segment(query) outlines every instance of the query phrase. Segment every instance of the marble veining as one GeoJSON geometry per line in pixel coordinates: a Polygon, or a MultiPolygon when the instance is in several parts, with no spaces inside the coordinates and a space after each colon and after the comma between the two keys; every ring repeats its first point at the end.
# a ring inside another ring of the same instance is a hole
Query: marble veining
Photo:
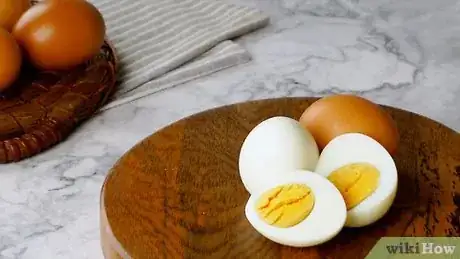
{"type": "Polygon", "coordinates": [[[0,258],[48,259],[53,258],[102,258],[99,240],[99,200],[100,188],[108,170],[122,154],[139,141],[164,126],[188,115],[214,107],[241,101],[284,96],[320,96],[332,93],[351,92],[367,97],[377,102],[405,109],[428,116],[456,130],[460,131],[460,76],[458,72],[460,68],[460,3],[455,0],[432,1],[421,0],[226,0],[259,8],[271,15],[270,26],[236,40],[250,52],[253,58],[251,62],[154,94],[134,102],[101,113],[83,125],[63,143],[45,153],[19,163],[0,166],[0,258]]]}

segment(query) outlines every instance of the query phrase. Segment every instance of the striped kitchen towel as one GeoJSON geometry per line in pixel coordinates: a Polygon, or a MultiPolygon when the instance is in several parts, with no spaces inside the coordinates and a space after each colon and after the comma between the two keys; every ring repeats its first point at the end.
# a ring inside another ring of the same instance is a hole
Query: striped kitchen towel
{"type": "Polygon", "coordinates": [[[158,91],[229,67],[248,62],[251,58],[250,54],[243,48],[230,39],[250,32],[266,25],[269,19],[266,15],[252,8],[234,5],[221,0],[90,0],[102,13],[106,22],[108,37],[116,49],[120,62],[119,84],[113,98],[102,110],[108,109],[129,102],[158,91]]]}

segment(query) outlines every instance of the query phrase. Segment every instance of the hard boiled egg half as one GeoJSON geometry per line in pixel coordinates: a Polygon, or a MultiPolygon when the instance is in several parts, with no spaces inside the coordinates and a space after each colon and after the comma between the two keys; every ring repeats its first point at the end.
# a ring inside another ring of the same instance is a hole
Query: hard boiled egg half
{"type": "Polygon", "coordinates": [[[307,170],[311,171],[315,168],[319,157],[319,151],[316,143],[311,134],[301,126],[299,122],[291,118],[282,116],[277,116],[265,120],[260,123],[250,131],[243,143],[240,151],[239,160],[239,171],[242,182],[249,193],[257,190],[264,186],[265,181],[273,182],[277,179],[281,180],[286,176],[299,169],[307,170]]]}
{"type": "Polygon", "coordinates": [[[345,201],[347,208],[347,218],[345,226],[350,227],[361,227],[374,223],[385,215],[390,208],[396,195],[398,179],[396,166],[394,161],[391,156],[384,147],[372,138],[366,135],[358,133],[346,133],[335,138],[326,145],[320,155],[315,172],[325,177],[334,184],[341,193],[345,201]]]}
{"type": "Polygon", "coordinates": [[[329,180],[318,174],[303,170],[292,171],[292,174],[285,175],[282,179],[261,181],[258,189],[252,193],[245,207],[245,213],[249,222],[260,234],[273,241],[280,244],[296,247],[305,247],[317,245],[328,241],[337,235],[343,227],[347,216],[346,205],[340,192],[329,180]]]}

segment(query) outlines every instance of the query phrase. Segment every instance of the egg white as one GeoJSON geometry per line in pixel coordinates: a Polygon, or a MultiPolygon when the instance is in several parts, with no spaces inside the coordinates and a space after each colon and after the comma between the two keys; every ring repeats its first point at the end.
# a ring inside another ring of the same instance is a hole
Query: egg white
{"type": "Polygon", "coordinates": [[[300,123],[292,118],[280,116],[276,116],[263,121],[253,128],[244,141],[240,150],[239,159],[239,171],[241,179],[247,191],[250,193],[260,188],[261,183],[269,179],[278,179],[295,170],[301,169],[306,170],[313,170],[316,166],[319,156],[319,151],[316,143],[312,135],[302,127],[300,123]]]}
{"type": "Polygon", "coordinates": [[[307,247],[317,245],[328,241],[337,235],[343,227],[346,220],[346,205],[340,192],[332,183],[322,176],[305,170],[299,170],[287,176],[281,180],[264,182],[263,187],[251,195],[245,207],[245,214],[250,224],[262,235],[272,241],[283,245],[295,247],[307,247]],[[265,191],[280,185],[288,184],[291,183],[306,184],[311,190],[314,196],[314,206],[308,217],[298,224],[287,228],[282,228],[270,225],[261,219],[255,210],[257,201],[265,191]]]}
{"type": "Polygon", "coordinates": [[[338,136],[328,143],[321,153],[315,172],[327,177],[335,170],[347,164],[359,162],[366,162],[371,164],[378,169],[380,173],[378,185],[377,189],[368,197],[355,207],[348,211],[347,220],[345,224],[346,227],[360,227],[372,224],[384,216],[390,208],[396,196],[398,181],[397,169],[394,160],[384,147],[371,137],[358,133],[349,133],[338,136]]]}

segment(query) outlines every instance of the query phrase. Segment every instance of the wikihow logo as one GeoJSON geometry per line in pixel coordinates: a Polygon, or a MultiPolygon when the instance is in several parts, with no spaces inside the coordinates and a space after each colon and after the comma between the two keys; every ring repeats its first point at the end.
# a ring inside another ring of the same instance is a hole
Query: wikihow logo
{"type": "Polygon", "coordinates": [[[369,253],[366,259],[399,258],[418,258],[418,257],[426,259],[433,258],[460,258],[460,237],[385,237],[380,239],[369,253]]]}

